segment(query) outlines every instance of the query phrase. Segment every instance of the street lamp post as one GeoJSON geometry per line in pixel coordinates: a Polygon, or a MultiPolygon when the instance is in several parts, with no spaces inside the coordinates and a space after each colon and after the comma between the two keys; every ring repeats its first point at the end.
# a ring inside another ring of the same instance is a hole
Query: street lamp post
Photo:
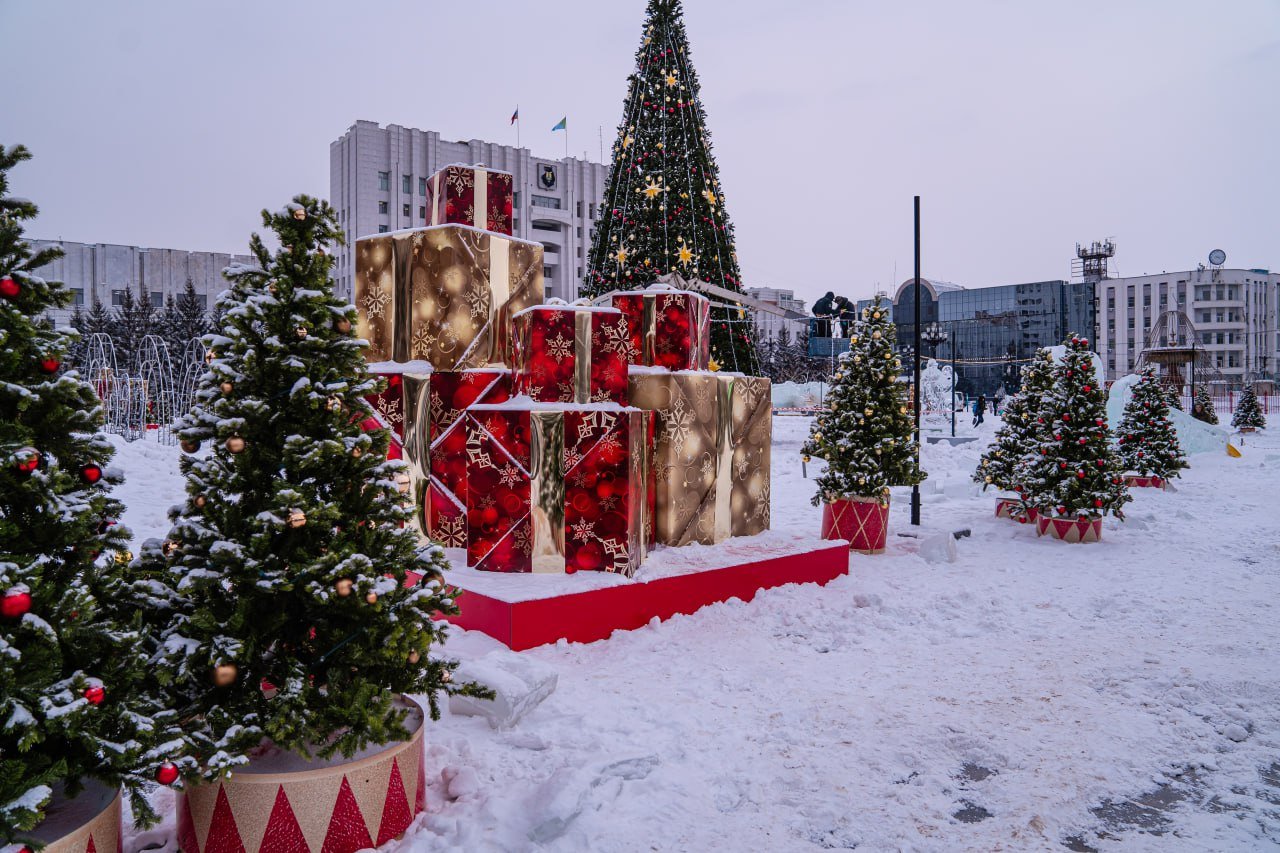
{"type": "MultiPolygon", "coordinates": [[[[922,334],[922,340],[931,346],[932,358],[936,361],[938,347],[947,340],[948,335],[942,324],[936,321],[932,321],[924,327],[922,334]]],[[[953,368],[952,381],[953,385],[951,402],[952,416],[952,435],[954,438],[954,370],[953,368]]]]}

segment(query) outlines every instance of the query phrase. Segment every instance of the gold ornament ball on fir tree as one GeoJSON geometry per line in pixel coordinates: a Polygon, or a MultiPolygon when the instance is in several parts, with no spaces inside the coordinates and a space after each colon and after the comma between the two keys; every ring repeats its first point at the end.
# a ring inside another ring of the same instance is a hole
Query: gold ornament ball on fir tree
{"type": "Polygon", "coordinates": [[[989,475],[984,478],[985,483],[989,484],[992,483],[992,479],[989,475]]]}
{"type": "Polygon", "coordinates": [[[306,212],[304,208],[299,207],[293,210],[293,217],[297,220],[301,221],[306,219],[306,212]]]}
{"type": "Polygon", "coordinates": [[[170,556],[178,550],[179,543],[172,539],[168,540],[165,540],[162,547],[162,553],[166,556],[170,556]]]}
{"type": "Polygon", "coordinates": [[[295,334],[298,339],[305,339],[308,335],[308,331],[306,327],[302,325],[300,325],[295,328],[295,334]]]}
{"type": "Polygon", "coordinates": [[[198,508],[203,508],[207,503],[207,498],[205,495],[201,494],[195,497],[193,501],[194,505],[198,508]]]}
{"type": "Polygon", "coordinates": [[[358,446],[356,446],[351,449],[351,453],[352,457],[358,458],[363,455],[363,450],[358,446]]]}
{"type": "Polygon", "coordinates": [[[239,436],[230,436],[226,442],[226,447],[231,453],[236,454],[243,452],[246,446],[245,440],[239,436]]]}
{"type": "Polygon", "coordinates": [[[341,597],[347,597],[353,592],[353,580],[346,578],[342,578],[335,582],[334,587],[336,594],[341,597]]]}
{"type": "Polygon", "coordinates": [[[420,653],[416,650],[410,652],[408,656],[408,662],[411,664],[417,664],[420,659],[420,653]]]}
{"type": "Polygon", "coordinates": [[[225,395],[230,395],[234,388],[233,384],[229,381],[223,381],[219,386],[221,392],[225,395]]]}
{"type": "Polygon", "coordinates": [[[214,667],[212,673],[212,679],[216,687],[225,687],[234,683],[238,675],[238,667],[234,664],[221,664],[214,667]]]}
{"type": "Polygon", "coordinates": [[[339,333],[346,334],[350,332],[352,327],[351,321],[345,317],[340,317],[335,322],[334,326],[339,333]]]}
{"type": "Polygon", "coordinates": [[[117,551],[114,558],[116,563],[123,565],[130,563],[135,558],[132,552],[128,550],[117,551]]]}
{"type": "Polygon", "coordinates": [[[881,332],[878,330],[873,330],[872,335],[873,340],[879,340],[881,337],[881,332]]]}
{"type": "Polygon", "coordinates": [[[375,591],[370,591],[365,597],[366,602],[371,605],[376,604],[378,600],[378,595],[375,591]]]}
{"type": "Polygon", "coordinates": [[[893,354],[890,352],[886,352],[884,356],[885,359],[888,360],[893,358],[893,354]]]}
{"type": "Polygon", "coordinates": [[[900,406],[900,414],[905,414],[907,413],[907,409],[905,405],[904,406],[900,406]]]}
{"type": "Polygon", "coordinates": [[[299,528],[303,526],[307,523],[307,518],[305,513],[300,509],[290,509],[288,516],[288,523],[291,528],[299,528]]]}
{"type": "Polygon", "coordinates": [[[881,315],[882,314],[878,311],[874,311],[872,315],[873,320],[874,319],[880,319],[881,315]]]}
{"type": "Polygon", "coordinates": [[[801,460],[805,463],[809,463],[811,460],[809,456],[807,455],[803,455],[801,460]]]}
{"type": "Polygon", "coordinates": [[[862,360],[860,356],[856,355],[855,355],[853,359],[854,363],[856,364],[860,364],[862,360]]]}
{"type": "Polygon", "coordinates": [[[182,450],[188,454],[192,454],[198,451],[200,447],[200,442],[193,440],[183,440],[180,445],[182,450]]]}
{"type": "Polygon", "coordinates": [[[410,478],[407,474],[402,473],[395,475],[395,481],[398,492],[402,494],[408,494],[410,490],[410,478]]]}
{"type": "Polygon", "coordinates": [[[864,416],[869,417],[873,415],[873,410],[869,408],[865,408],[867,409],[864,409],[864,416]]]}
{"type": "Polygon", "coordinates": [[[341,398],[337,396],[332,396],[327,399],[326,406],[329,412],[338,412],[342,410],[343,406],[341,398]]]}

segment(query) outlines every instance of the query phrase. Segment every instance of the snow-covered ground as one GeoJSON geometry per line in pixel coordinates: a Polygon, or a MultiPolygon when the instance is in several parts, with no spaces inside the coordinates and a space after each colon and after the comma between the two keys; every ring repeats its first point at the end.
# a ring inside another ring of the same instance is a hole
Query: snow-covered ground
{"type": "MultiPolygon", "coordinates": [[[[1069,546],[992,515],[993,500],[968,482],[984,442],[926,447],[923,517],[927,530],[970,530],[954,563],[929,564],[915,552],[915,541],[894,534],[908,530],[908,490],[895,491],[888,554],[851,557],[850,574],[827,586],[787,586],[588,645],[561,644],[519,653],[558,675],[557,690],[508,730],[492,731],[482,718],[446,715],[426,733],[430,807],[395,850],[813,850],[1259,849],[1280,841],[1280,544],[1273,499],[1280,484],[1280,439],[1250,436],[1238,460],[1219,452],[1195,455],[1175,492],[1138,491],[1126,523],[1106,522],[1102,544],[1069,546]]],[[[181,498],[174,448],[118,442],[130,526],[138,537],[164,534],[164,508],[181,498]]],[[[813,482],[801,476],[799,448],[808,420],[776,417],[772,523],[779,528],[816,529],[820,512],[809,504],[813,482]]],[[[453,657],[493,664],[513,654],[480,633],[455,631],[446,649],[453,657]]],[[[988,439],[997,425],[990,417],[978,433],[988,439]]]]}

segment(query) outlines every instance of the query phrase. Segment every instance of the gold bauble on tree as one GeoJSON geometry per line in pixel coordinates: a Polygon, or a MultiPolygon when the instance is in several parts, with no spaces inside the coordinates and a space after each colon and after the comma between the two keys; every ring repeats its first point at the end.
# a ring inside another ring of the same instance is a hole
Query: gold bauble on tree
{"type": "Polygon", "coordinates": [[[122,551],[117,551],[114,558],[116,563],[123,565],[130,563],[135,558],[132,552],[128,550],[124,550],[122,551]]]}
{"type": "Polygon", "coordinates": [[[226,449],[235,455],[244,451],[246,446],[245,440],[239,436],[231,436],[226,441],[226,449]]]}
{"type": "Polygon", "coordinates": [[[334,324],[335,329],[340,333],[345,334],[349,333],[352,327],[351,322],[347,317],[339,317],[334,324]]]}
{"type": "Polygon", "coordinates": [[[308,331],[306,327],[302,325],[298,325],[295,329],[295,334],[298,339],[305,339],[308,335],[308,331]]]}
{"type": "Polygon", "coordinates": [[[192,454],[198,451],[200,447],[200,442],[193,440],[183,440],[180,444],[181,449],[187,453],[192,454]]]}
{"type": "Polygon", "coordinates": [[[351,449],[351,453],[352,457],[358,458],[363,455],[363,450],[358,446],[356,446],[351,449]]]}
{"type": "Polygon", "coordinates": [[[234,683],[238,676],[238,667],[233,663],[215,665],[212,672],[212,679],[216,687],[225,687],[234,683]]]}
{"type": "Polygon", "coordinates": [[[305,513],[300,509],[294,508],[289,511],[288,518],[288,523],[291,528],[299,528],[303,526],[307,523],[307,518],[305,513]]]}
{"type": "Polygon", "coordinates": [[[202,494],[196,496],[193,500],[194,505],[198,508],[203,508],[207,503],[207,497],[202,494]]]}
{"type": "Polygon", "coordinates": [[[336,594],[341,597],[347,597],[353,592],[353,580],[346,578],[342,578],[335,582],[334,587],[336,594]]]}
{"type": "Polygon", "coordinates": [[[301,221],[306,219],[307,214],[304,208],[299,207],[293,210],[293,217],[297,220],[301,221]]]}
{"type": "Polygon", "coordinates": [[[370,591],[365,597],[366,602],[371,605],[377,603],[378,599],[378,595],[375,591],[370,591]]]}
{"type": "Polygon", "coordinates": [[[233,383],[229,381],[222,381],[219,386],[221,392],[225,395],[230,395],[234,388],[233,383]]]}
{"type": "Polygon", "coordinates": [[[328,398],[326,405],[329,412],[340,412],[343,408],[343,404],[341,398],[337,396],[332,396],[328,398]]]}
{"type": "Polygon", "coordinates": [[[420,660],[420,653],[416,650],[410,652],[407,659],[410,664],[417,664],[420,660]]]}
{"type": "Polygon", "coordinates": [[[410,477],[406,474],[400,473],[395,476],[395,481],[398,492],[402,494],[408,494],[410,490],[410,477]]]}

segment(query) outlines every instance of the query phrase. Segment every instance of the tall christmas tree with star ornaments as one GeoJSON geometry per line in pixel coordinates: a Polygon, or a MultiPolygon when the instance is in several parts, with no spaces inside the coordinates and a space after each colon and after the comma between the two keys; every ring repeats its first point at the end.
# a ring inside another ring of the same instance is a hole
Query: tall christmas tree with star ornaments
{"type": "Polygon", "coordinates": [[[179,422],[187,500],[171,512],[174,524],[164,544],[152,542],[141,562],[153,581],[151,595],[169,612],[155,657],[158,676],[185,725],[168,767],[190,780],[216,780],[244,762],[265,738],[282,750],[329,757],[404,738],[406,711],[395,702],[402,693],[425,695],[435,716],[437,693],[445,688],[447,663],[428,656],[444,631],[433,617],[456,610],[437,580],[406,586],[407,571],[431,577],[447,565],[440,546],[419,544],[411,525],[406,466],[387,457],[388,433],[361,429],[373,413],[366,399],[382,382],[366,372],[362,341],[353,332],[355,309],[332,293],[328,247],[342,238],[329,204],[299,195],[284,209],[262,217],[281,245],[273,254],[255,233],[250,246],[258,265],[229,268],[230,289],[218,300],[226,325],[209,337],[209,362],[190,413],[179,422]]]}
{"type": "MultiPolygon", "coordinates": [[[[698,279],[734,292],[743,292],[731,224],[726,211],[697,78],[690,56],[680,0],[649,0],[635,71],[631,74],[597,226],[582,289],[584,295],[594,297],[607,292],[634,290],[672,273],[686,280],[698,279]]],[[[711,357],[724,369],[757,374],[752,323],[737,309],[718,304],[712,309],[711,357]]]]}
{"type": "MultiPolygon", "coordinates": [[[[23,238],[23,223],[38,214],[34,203],[8,195],[8,170],[31,156],[22,145],[0,149],[0,417],[0,846],[52,842],[41,822],[56,803],[81,794],[80,804],[97,796],[81,790],[90,779],[106,787],[111,803],[120,784],[136,792],[146,781],[147,745],[160,713],[143,688],[147,665],[141,612],[125,590],[128,531],[116,523],[123,506],[110,495],[112,446],[100,432],[102,405],[91,387],[61,365],[75,337],[41,317],[48,310],[68,306],[73,294],[59,282],[41,280],[32,271],[61,257],[58,248],[34,252],[23,238]]],[[[155,817],[144,797],[134,797],[134,820],[145,825],[155,817]]]]}
{"type": "Polygon", "coordinates": [[[919,484],[927,476],[919,467],[919,445],[912,439],[913,421],[905,400],[905,386],[897,381],[902,363],[894,351],[896,328],[889,318],[888,308],[878,296],[863,312],[850,339],[850,351],[842,357],[825,401],[826,405],[815,420],[802,452],[806,458],[816,457],[826,461],[827,469],[817,480],[818,490],[812,503],[824,506],[823,537],[848,539],[855,550],[879,552],[885,547],[890,486],[919,484]]]}

